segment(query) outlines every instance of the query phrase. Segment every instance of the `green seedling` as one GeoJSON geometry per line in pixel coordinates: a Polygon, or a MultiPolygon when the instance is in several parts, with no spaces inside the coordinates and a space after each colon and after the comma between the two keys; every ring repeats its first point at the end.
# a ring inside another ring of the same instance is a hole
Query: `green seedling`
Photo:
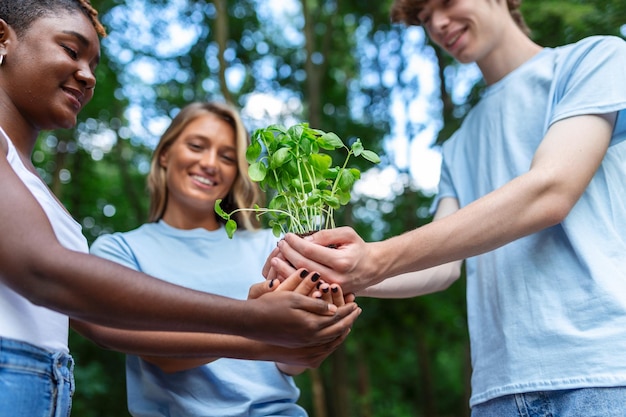
{"type": "Polygon", "coordinates": [[[215,202],[215,212],[226,221],[226,230],[231,239],[237,227],[236,223],[231,216],[238,211],[254,211],[258,216],[265,215],[269,216],[269,225],[277,237],[286,232],[305,234],[335,227],[334,211],[350,201],[352,187],[361,174],[357,168],[347,166],[351,157],[361,157],[375,164],[380,162],[380,158],[374,151],[365,150],[359,138],[349,147],[334,133],[311,128],[307,123],[300,123],[288,128],[281,125],[273,125],[254,131],[246,155],[249,165],[249,177],[259,184],[262,190],[270,192],[271,198],[266,207],[241,208],[227,214],[220,206],[221,200],[215,202]],[[324,151],[342,150],[346,152],[346,156],[341,166],[333,166],[332,157],[324,151]]]}

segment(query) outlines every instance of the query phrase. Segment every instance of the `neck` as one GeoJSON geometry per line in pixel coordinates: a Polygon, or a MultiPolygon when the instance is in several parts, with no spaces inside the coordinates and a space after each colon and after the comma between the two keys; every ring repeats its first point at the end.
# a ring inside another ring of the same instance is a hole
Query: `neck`
{"type": "Polygon", "coordinates": [[[220,225],[216,218],[215,214],[212,210],[209,216],[206,212],[198,213],[192,212],[190,209],[183,212],[171,209],[167,207],[163,215],[162,220],[172,227],[184,230],[189,230],[199,228],[203,228],[207,230],[212,231],[219,229],[220,225]]]}
{"type": "Polygon", "coordinates": [[[498,42],[497,46],[493,48],[491,52],[476,62],[479,67],[487,84],[490,85],[498,81],[529,60],[543,49],[541,46],[535,43],[520,30],[513,30],[506,33],[498,42]]]}

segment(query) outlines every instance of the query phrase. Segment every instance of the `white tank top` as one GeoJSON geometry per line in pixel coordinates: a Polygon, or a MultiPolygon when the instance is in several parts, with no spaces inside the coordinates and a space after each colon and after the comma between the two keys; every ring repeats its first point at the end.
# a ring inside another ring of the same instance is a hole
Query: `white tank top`
{"type": "MultiPolygon", "coordinates": [[[[29,301],[0,282],[0,336],[24,341],[48,350],[68,352],[68,341],[69,321],[67,316],[48,309],[34,305],[29,301]]],[[[88,244],[82,233],[81,227],[67,212],[60,204],[43,181],[27,169],[22,162],[13,144],[1,127],[0,134],[6,140],[8,147],[7,159],[13,169],[35,197],[44,210],[60,243],[66,248],[82,252],[88,252],[88,244]]]]}

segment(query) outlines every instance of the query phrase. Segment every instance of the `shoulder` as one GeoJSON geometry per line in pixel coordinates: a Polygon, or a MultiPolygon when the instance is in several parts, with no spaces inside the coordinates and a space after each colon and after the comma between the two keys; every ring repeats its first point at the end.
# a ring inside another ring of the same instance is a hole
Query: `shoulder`
{"type": "Polygon", "coordinates": [[[89,249],[91,253],[99,256],[108,257],[115,254],[128,254],[132,253],[132,249],[134,242],[144,239],[147,234],[153,229],[153,224],[144,224],[138,228],[127,232],[117,232],[100,235],[92,244],[89,249]]]}
{"type": "Polygon", "coordinates": [[[555,48],[555,52],[561,57],[565,57],[577,59],[583,58],[591,54],[595,56],[600,55],[607,57],[617,57],[626,54],[626,41],[616,36],[591,36],[574,43],[555,48]]]}

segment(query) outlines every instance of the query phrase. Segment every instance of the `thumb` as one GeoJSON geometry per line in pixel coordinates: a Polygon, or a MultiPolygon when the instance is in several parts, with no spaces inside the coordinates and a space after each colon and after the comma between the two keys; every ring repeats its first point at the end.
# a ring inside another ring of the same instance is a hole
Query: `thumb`
{"type": "Polygon", "coordinates": [[[258,298],[267,293],[272,292],[278,287],[279,281],[275,279],[265,280],[261,282],[254,284],[250,287],[248,295],[248,299],[254,299],[258,298]]]}

